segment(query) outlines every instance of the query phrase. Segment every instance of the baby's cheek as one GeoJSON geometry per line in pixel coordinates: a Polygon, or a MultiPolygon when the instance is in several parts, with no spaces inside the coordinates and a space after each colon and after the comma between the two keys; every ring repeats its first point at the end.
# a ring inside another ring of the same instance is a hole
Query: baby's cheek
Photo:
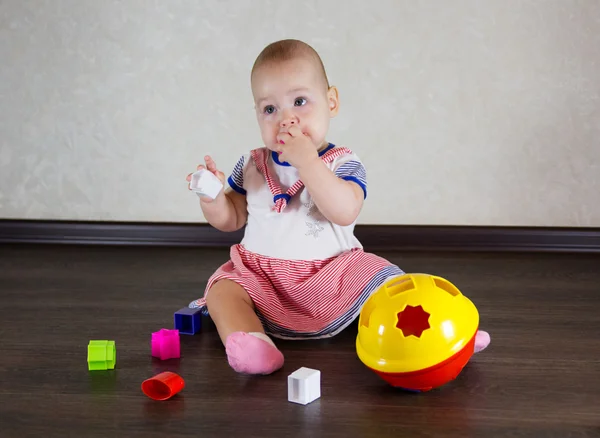
{"type": "Polygon", "coordinates": [[[270,124],[265,126],[261,126],[261,129],[263,140],[272,142],[275,141],[278,132],[278,128],[277,127],[270,124]]]}

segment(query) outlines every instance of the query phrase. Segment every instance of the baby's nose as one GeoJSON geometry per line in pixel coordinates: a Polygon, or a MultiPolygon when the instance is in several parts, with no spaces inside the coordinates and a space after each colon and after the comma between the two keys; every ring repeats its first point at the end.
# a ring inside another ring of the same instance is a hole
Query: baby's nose
{"type": "Polygon", "coordinates": [[[282,127],[289,127],[289,126],[297,124],[297,118],[292,114],[285,114],[280,123],[282,127]]]}

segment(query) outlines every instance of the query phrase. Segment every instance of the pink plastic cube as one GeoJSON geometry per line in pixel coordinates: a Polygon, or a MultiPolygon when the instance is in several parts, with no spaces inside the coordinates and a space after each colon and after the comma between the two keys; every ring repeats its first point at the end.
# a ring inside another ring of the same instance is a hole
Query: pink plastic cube
{"type": "Polygon", "coordinates": [[[164,329],[164,328],[159,331],[152,333],[151,347],[152,351],[152,356],[163,360],[180,357],[180,344],[179,331],[175,329],[164,329]]]}

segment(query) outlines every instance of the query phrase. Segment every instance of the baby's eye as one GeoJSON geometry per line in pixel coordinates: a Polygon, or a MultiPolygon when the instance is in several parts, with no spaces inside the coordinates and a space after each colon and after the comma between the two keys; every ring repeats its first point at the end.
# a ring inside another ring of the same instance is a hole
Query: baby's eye
{"type": "Polygon", "coordinates": [[[305,98],[300,97],[296,99],[294,105],[297,106],[301,106],[305,105],[307,101],[306,100],[305,98]]]}
{"type": "Polygon", "coordinates": [[[275,111],[275,107],[272,105],[267,105],[263,110],[264,113],[267,114],[271,114],[275,111]]]}

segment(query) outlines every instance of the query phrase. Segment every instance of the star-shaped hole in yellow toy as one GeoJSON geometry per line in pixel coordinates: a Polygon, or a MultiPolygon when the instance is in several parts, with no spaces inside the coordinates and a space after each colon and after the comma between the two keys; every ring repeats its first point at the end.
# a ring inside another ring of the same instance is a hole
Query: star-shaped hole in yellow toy
{"type": "Polygon", "coordinates": [[[398,320],[396,327],[402,330],[404,337],[413,336],[420,338],[423,332],[431,327],[430,326],[428,321],[430,314],[423,310],[421,305],[415,307],[408,305],[403,310],[397,314],[398,320]]]}

